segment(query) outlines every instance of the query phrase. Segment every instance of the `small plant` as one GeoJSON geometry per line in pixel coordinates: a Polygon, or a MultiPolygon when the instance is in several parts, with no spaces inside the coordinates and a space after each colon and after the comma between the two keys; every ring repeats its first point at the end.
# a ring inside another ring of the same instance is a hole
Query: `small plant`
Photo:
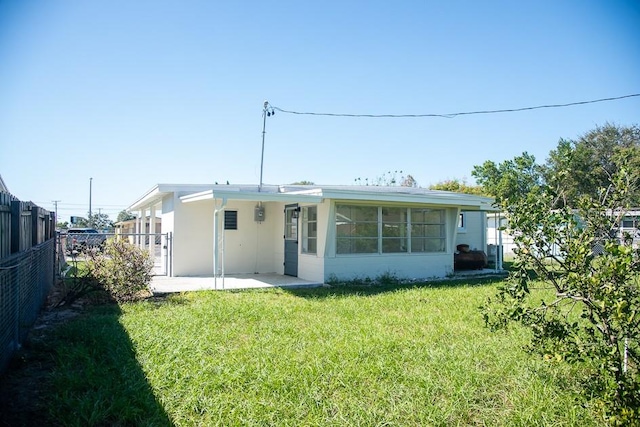
{"type": "Polygon", "coordinates": [[[390,271],[386,271],[378,276],[376,279],[376,282],[381,285],[396,285],[400,283],[401,281],[394,272],[390,271]]]}
{"type": "Polygon", "coordinates": [[[54,297],[54,305],[58,307],[71,305],[78,300],[89,295],[102,290],[100,286],[89,273],[86,267],[86,263],[78,260],[75,251],[71,259],[71,265],[65,275],[65,278],[60,283],[57,291],[54,297]]]}
{"type": "Polygon", "coordinates": [[[107,242],[103,252],[91,251],[87,265],[89,275],[97,281],[111,296],[116,302],[131,301],[147,296],[152,275],[153,261],[148,252],[124,240],[112,240],[107,242]]]}

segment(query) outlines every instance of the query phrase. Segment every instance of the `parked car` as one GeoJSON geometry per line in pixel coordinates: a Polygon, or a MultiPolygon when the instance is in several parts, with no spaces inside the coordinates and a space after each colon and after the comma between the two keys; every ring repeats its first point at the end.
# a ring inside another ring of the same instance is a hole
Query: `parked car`
{"type": "Polygon", "coordinates": [[[80,252],[90,248],[102,248],[106,241],[107,235],[99,232],[98,230],[91,228],[72,228],[67,231],[67,244],[66,242],[67,251],[71,252],[75,251],[80,252]]]}

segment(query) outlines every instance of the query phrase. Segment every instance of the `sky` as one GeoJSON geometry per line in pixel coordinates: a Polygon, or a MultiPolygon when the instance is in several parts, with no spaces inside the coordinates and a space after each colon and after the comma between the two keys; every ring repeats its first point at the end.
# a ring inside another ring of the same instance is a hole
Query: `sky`
{"type": "Polygon", "coordinates": [[[640,124],[640,97],[561,108],[549,108],[519,112],[442,117],[398,118],[332,117],[289,114],[280,111],[359,114],[442,114],[579,102],[640,93],[640,0],[506,1],[260,1],[0,0],[0,174],[13,195],[53,211],[56,199],[60,221],[72,215],[86,216],[91,198],[93,211],[110,215],[111,219],[157,184],[260,183],[262,132],[265,123],[263,177],[264,184],[286,184],[304,180],[320,184],[351,184],[398,171],[412,175],[422,187],[449,179],[464,179],[473,184],[472,168],[489,160],[501,162],[527,151],[542,163],[561,138],[574,139],[607,122],[625,126],[640,124]],[[265,99],[277,113],[262,120],[265,99]]]}

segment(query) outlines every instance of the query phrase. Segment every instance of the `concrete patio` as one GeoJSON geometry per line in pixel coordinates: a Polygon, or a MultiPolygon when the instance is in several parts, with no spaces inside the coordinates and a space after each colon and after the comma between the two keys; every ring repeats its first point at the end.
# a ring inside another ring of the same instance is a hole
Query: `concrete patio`
{"type": "Polygon", "coordinates": [[[223,278],[214,279],[214,277],[178,277],[156,276],[152,277],[151,288],[152,292],[160,294],[204,290],[229,290],[282,287],[313,287],[322,286],[321,282],[314,282],[290,276],[279,275],[274,273],[269,273],[265,274],[250,274],[228,275],[223,278]]]}
{"type": "MultiPolygon", "coordinates": [[[[229,275],[215,280],[212,276],[202,277],[178,277],[156,276],[152,277],[151,288],[152,292],[156,294],[174,293],[190,291],[209,290],[233,290],[281,287],[285,288],[308,287],[320,287],[323,283],[310,281],[291,276],[280,275],[272,273],[264,274],[251,274],[229,275]]],[[[484,268],[480,270],[457,271],[451,276],[437,280],[439,281],[461,279],[468,278],[482,278],[507,276],[507,271],[484,268]]]]}

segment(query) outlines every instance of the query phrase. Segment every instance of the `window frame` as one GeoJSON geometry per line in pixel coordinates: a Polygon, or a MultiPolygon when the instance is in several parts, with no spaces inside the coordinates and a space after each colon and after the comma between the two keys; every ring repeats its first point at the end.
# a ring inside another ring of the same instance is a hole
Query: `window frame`
{"type": "Polygon", "coordinates": [[[336,255],[366,254],[376,254],[380,253],[380,235],[379,212],[378,206],[353,204],[337,204],[335,216],[336,244],[336,255]],[[367,219],[367,209],[375,209],[375,220],[367,219]],[[350,229],[350,233],[343,233],[338,227],[347,225],[350,229]],[[338,214],[350,221],[339,224],[338,218],[338,214]],[[341,208],[347,208],[351,211],[346,215],[339,212],[341,208]],[[361,248],[368,248],[373,249],[366,251],[357,251],[358,246],[361,248]],[[348,251],[340,251],[343,247],[349,249],[348,251]],[[375,236],[366,232],[375,231],[375,236]],[[359,217],[364,214],[364,218],[359,217]],[[353,234],[358,232],[363,234],[353,234]],[[372,244],[375,239],[375,245],[372,244]],[[357,218],[352,220],[349,218],[357,218]]]}
{"type": "Polygon", "coordinates": [[[302,236],[302,244],[301,253],[309,255],[317,255],[318,233],[318,212],[317,205],[310,206],[303,206],[301,214],[302,218],[302,228],[301,232],[302,236]],[[314,249],[309,249],[309,242],[314,241],[314,249]],[[315,211],[315,215],[314,219],[310,219],[310,212],[315,211]]]}
{"type": "Polygon", "coordinates": [[[364,255],[432,254],[442,254],[447,252],[447,209],[435,207],[421,207],[382,205],[336,203],[335,208],[334,223],[335,235],[335,256],[364,255]],[[358,220],[355,214],[345,212],[345,208],[376,208],[376,220],[358,220]],[[416,222],[412,216],[413,210],[426,210],[438,212],[440,217],[438,222],[428,221],[416,222]],[[438,246],[441,250],[414,250],[413,238],[425,241],[439,241],[438,246]],[[439,236],[417,236],[414,232],[419,225],[427,233],[428,227],[440,227],[439,236]],[[400,211],[400,221],[385,221],[384,213],[387,209],[400,211]],[[359,251],[357,246],[359,242],[364,247],[373,245],[362,244],[375,239],[377,250],[359,251]],[[385,236],[385,227],[397,225],[399,236],[385,236]],[[399,250],[391,250],[385,249],[385,241],[389,242],[397,239],[400,243],[399,250]],[[375,228],[375,235],[348,235],[349,231],[354,234],[358,228],[359,223],[361,229],[372,232],[375,228]],[[351,229],[347,229],[347,234],[338,227],[351,224],[351,229]],[[348,214],[357,219],[349,220],[348,214]],[[345,218],[350,221],[345,223],[345,218]],[[372,227],[375,223],[376,227],[372,227]]]}
{"type": "Polygon", "coordinates": [[[466,233],[467,231],[466,227],[467,223],[467,219],[466,214],[465,212],[459,212],[458,221],[457,231],[460,233],[466,233]]]}

